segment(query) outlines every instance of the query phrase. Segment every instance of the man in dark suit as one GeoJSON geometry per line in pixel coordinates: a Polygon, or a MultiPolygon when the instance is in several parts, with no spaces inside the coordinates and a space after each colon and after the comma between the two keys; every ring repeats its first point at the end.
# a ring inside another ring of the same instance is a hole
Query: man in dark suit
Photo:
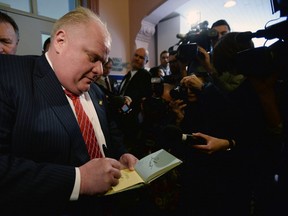
{"type": "Polygon", "coordinates": [[[113,62],[112,58],[109,57],[107,62],[104,64],[103,65],[103,75],[96,80],[96,84],[97,83],[102,86],[107,90],[108,90],[108,93],[117,94],[117,89],[118,91],[117,85],[117,81],[113,78],[110,75],[111,70],[112,68],[113,62]]]}
{"type": "Polygon", "coordinates": [[[126,151],[122,144],[121,133],[110,118],[106,109],[106,97],[93,81],[95,77],[102,74],[102,63],[106,62],[111,44],[110,34],[105,26],[93,12],[84,8],[80,7],[65,15],[56,22],[52,31],[51,43],[48,51],[40,57],[30,56],[0,55],[0,182],[0,197],[1,215],[102,215],[105,202],[110,199],[105,196],[101,196],[119,182],[121,175],[120,170],[126,167],[132,169],[137,161],[136,157],[126,151]],[[89,119],[98,142],[94,147],[100,148],[102,158],[90,158],[85,142],[76,117],[77,113],[76,104],[64,93],[64,89],[79,99],[85,112],[89,119]]]}
{"type": "Polygon", "coordinates": [[[18,26],[12,17],[11,17],[5,13],[4,13],[0,11],[0,54],[16,54],[19,41],[19,30],[18,26]]]}
{"type": "Polygon", "coordinates": [[[148,55],[149,55],[148,51],[144,48],[139,48],[135,50],[135,51],[131,61],[131,70],[124,76],[119,89],[119,94],[131,100],[130,106],[131,110],[128,114],[124,115],[120,115],[120,125],[124,132],[124,142],[129,148],[131,152],[139,156],[144,156],[141,153],[141,147],[137,145],[137,137],[139,133],[141,121],[141,104],[144,99],[152,95],[151,76],[149,72],[144,68],[149,59],[148,55]]]}

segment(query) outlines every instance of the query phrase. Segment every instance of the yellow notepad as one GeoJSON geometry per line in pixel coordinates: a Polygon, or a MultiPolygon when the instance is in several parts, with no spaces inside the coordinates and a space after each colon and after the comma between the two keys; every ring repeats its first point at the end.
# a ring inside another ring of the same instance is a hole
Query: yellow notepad
{"type": "Polygon", "coordinates": [[[150,154],[139,160],[135,166],[135,170],[132,171],[128,169],[121,170],[121,177],[119,180],[119,184],[113,187],[105,194],[107,195],[124,191],[140,187],[150,183],[152,181],[161,176],[182,163],[183,162],[165,150],[162,149],[150,154]]]}

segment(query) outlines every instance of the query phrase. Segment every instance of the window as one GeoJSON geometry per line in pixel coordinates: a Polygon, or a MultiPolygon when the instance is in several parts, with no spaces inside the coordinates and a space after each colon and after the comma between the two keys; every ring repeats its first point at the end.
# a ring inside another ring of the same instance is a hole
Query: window
{"type": "Polygon", "coordinates": [[[20,0],[22,1],[16,0],[0,0],[0,6],[3,6],[19,10],[24,11],[30,13],[31,13],[30,0],[20,0]]]}
{"type": "Polygon", "coordinates": [[[37,15],[54,19],[58,19],[68,12],[74,9],[75,9],[78,4],[78,0],[25,0],[0,0],[0,7],[4,7],[8,9],[11,8],[11,9],[15,9],[29,13],[37,16],[37,15]]]}
{"type": "Polygon", "coordinates": [[[39,15],[55,19],[58,19],[68,12],[72,10],[76,7],[76,0],[48,0],[50,1],[44,0],[37,0],[37,7],[38,15],[39,15]]]}

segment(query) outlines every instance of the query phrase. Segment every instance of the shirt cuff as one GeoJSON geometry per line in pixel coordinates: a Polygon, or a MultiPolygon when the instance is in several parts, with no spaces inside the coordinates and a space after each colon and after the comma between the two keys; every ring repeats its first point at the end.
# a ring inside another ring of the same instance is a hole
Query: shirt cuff
{"type": "Polygon", "coordinates": [[[74,201],[78,200],[80,191],[80,186],[81,180],[80,175],[80,171],[78,167],[76,167],[75,170],[75,180],[73,189],[72,193],[70,197],[70,201],[74,201]]]}

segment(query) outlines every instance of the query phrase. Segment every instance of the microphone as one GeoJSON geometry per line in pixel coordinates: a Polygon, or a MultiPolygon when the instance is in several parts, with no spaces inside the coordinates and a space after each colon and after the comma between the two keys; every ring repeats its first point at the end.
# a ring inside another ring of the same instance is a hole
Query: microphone
{"type": "Polygon", "coordinates": [[[207,143],[205,139],[201,137],[197,137],[192,135],[193,134],[182,134],[182,142],[186,143],[184,144],[195,145],[206,145],[207,143]]]}
{"type": "Polygon", "coordinates": [[[268,27],[264,29],[259,30],[253,33],[249,31],[240,33],[236,36],[236,40],[240,42],[243,42],[251,40],[253,38],[261,38],[263,37],[267,39],[271,39],[278,38],[282,39],[287,38],[288,30],[288,20],[284,20],[286,21],[283,21],[268,27]]]}
{"type": "Polygon", "coordinates": [[[207,143],[207,142],[204,138],[200,137],[193,136],[192,134],[183,134],[180,128],[179,128],[174,125],[167,125],[163,130],[163,134],[166,144],[173,146],[178,144],[195,145],[206,145],[207,143]]]}
{"type": "Polygon", "coordinates": [[[185,39],[187,35],[188,34],[184,34],[178,33],[177,35],[176,33],[176,38],[181,39],[185,39]]]}
{"type": "Polygon", "coordinates": [[[254,37],[254,33],[250,32],[252,31],[248,31],[246,32],[242,32],[237,34],[236,38],[235,38],[237,42],[245,42],[250,40],[254,37]]]}

